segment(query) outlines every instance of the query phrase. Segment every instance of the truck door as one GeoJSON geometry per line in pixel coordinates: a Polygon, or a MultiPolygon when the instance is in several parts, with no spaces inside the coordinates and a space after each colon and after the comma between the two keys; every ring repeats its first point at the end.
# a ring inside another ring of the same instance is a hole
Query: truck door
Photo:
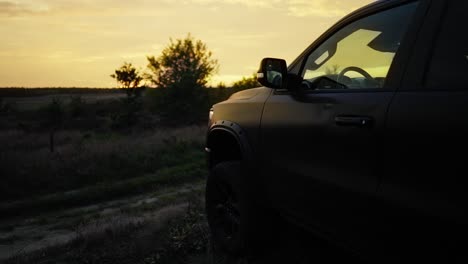
{"type": "Polygon", "coordinates": [[[380,194],[385,206],[381,206],[381,236],[387,243],[387,251],[396,252],[406,250],[421,262],[421,256],[429,257],[433,262],[436,256],[441,257],[445,263],[466,263],[466,225],[468,218],[467,172],[468,128],[468,37],[466,29],[468,22],[466,14],[468,10],[468,1],[434,1],[430,13],[431,20],[424,24],[421,36],[416,43],[416,48],[401,87],[396,94],[389,109],[385,141],[384,176],[380,194]],[[463,253],[465,257],[464,262],[457,262],[463,253]]]}
{"type": "Polygon", "coordinates": [[[387,110],[396,88],[390,85],[392,79],[398,79],[399,70],[411,46],[412,33],[418,1],[401,1],[391,3],[383,2],[370,10],[364,10],[359,14],[341,22],[322,37],[305,52],[290,69],[295,69],[304,79],[301,94],[293,94],[287,90],[276,89],[266,102],[261,125],[262,153],[262,175],[270,203],[288,218],[313,230],[320,230],[322,234],[339,240],[343,236],[354,236],[353,241],[365,237],[364,230],[372,230],[375,223],[370,222],[368,216],[372,211],[372,203],[369,198],[376,194],[383,162],[382,139],[387,110]]]}

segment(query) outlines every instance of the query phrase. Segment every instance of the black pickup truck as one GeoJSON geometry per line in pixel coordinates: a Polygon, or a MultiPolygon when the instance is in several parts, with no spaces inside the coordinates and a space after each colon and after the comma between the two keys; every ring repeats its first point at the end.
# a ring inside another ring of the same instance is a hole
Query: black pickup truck
{"type": "Polygon", "coordinates": [[[231,254],[248,256],[253,255],[275,235],[276,219],[283,219],[306,230],[311,236],[323,238],[373,263],[419,263],[429,260],[441,263],[468,263],[468,62],[468,0],[422,0],[416,1],[390,0],[375,2],[348,15],[322,35],[288,66],[283,59],[265,58],[261,63],[257,78],[264,87],[246,90],[232,95],[228,100],[214,105],[211,111],[206,146],[210,170],[206,188],[206,210],[213,240],[218,247],[231,254]]]}

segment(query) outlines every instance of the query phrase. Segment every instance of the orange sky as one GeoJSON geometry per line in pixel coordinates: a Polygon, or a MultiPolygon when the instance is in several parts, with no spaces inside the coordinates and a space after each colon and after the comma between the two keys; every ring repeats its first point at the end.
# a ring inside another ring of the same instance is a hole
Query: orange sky
{"type": "Polygon", "coordinates": [[[219,72],[211,80],[212,85],[222,81],[228,84],[245,76],[250,76],[257,68],[262,57],[277,57],[286,59],[289,63],[326,29],[346,14],[374,0],[176,0],[9,0],[0,2],[0,87],[114,87],[116,82],[108,76],[126,60],[143,69],[147,66],[146,55],[159,55],[161,50],[169,43],[169,38],[183,38],[189,33],[197,39],[204,41],[220,64],[219,72]]]}

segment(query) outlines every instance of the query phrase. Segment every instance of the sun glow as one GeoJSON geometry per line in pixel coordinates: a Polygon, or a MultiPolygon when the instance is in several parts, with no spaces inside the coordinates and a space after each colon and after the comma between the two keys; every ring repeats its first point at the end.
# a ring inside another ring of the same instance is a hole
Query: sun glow
{"type": "Polygon", "coordinates": [[[222,82],[229,84],[246,76],[250,77],[263,57],[276,57],[283,58],[290,62],[320,34],[345,14],[372,1],[368,0],[347,1],[343,0],[298,1],[280,0],[267,1],[221,0],[195,0],[179,1],[159,0],[155,1],[137,0],[133,1],[111,0],[94,1],[86,0],[67,1],[51,0],[9,0],[0,2],[0,33],[3,37],[0,43],[0,87],[18,86],[25,87],[113,87],[116,83],[108,76],[126,60],[143,69],[147,66],[146,55],[158,56],[163,48],[168,44],[170,38],[183,38],[189,32],[196,38],[204,41],[220,64],[220,71],[212,77],[211,84],[222,82]]]}

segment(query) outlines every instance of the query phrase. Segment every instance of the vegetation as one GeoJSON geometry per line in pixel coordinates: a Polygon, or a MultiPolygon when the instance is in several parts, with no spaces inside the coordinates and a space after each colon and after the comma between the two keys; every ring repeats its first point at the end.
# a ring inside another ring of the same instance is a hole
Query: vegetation
{"type": "Polygon", "coordinates": [[[149,73],[146,78],[155,86],[162,90],[153,94],[153,109],[165,122],[170,124],[183,123],[192,123],[205,115],[208,107],[207,95],[204,91],[209,78],[218,69],[218,62],[212,58],[212,53],[203,42],[195,39],[189,35],[184,39],[171,40],[169,45],[164,49],[159,57],[147,56],[149,73]]]}
{"type": "Polygon", "coordinates": [[[218,61],[212,58],[212,52],[208,50],[207,46],[200,40],[195,40],[190,34],[184,39],[170,40],[170,44],[163,50],[161,55],[157,58],[153,56],[148,56],[148,68],[151,72],[147,77],[157,88],[176,88],[181,87],[187,89],[205,87],[209,78],[218,68],[218,61]]]}
{"type": "Polygon", "coordinates": [[[233,83],[232,88],[234,89],[241,90],[253,88],[258,87],[262,86],[261,85],[257,80],[257,75],[255,72],[252,76],[248,77],[244,77],[240,80],[233,83]]]}
{"type": "MultiPolygon", "coordinates": [[[[183,204],[185,195],[179,193],[182,189],[197,186],[202,190],[207,173],[203,148],[206,130],[206,117],[198,119],[202,125],[167,127],[152,110],[152,93],[163,89],[150,89],[149,93],[140,98],[140,108],[136,122],[130,126],[115,118],[116,113],[122,113],[122,103],[127,97],[114,97],[114,91],[94,93],[94,91],[68,94],[62,93],[32,97],[2,97],[4,105],[13,103],[17,105],[15,111],[7,111],[0,114],[0,165],[0,174],[5,184],[0,185],[0,212],[5,222],[9,219],[25,219],[35,224],[32,228],[56,226],[75,229],[87,221],[101,221],[106,217],[95,212],[88,217],[83,213],[74,213],[66,223],[50,215],[81,206],[91,206],[108,201],[124,199],[126,205],[132,197],[163,191],[167,188],[173,188],[174,194],[158,195],[157,201],[137,209],[129,205],[120,212],[133,215],[152,214],[164,204],[183,204]],[[54,151],[50,152],[50,130],[53,126],[61,130],[54,135],[54,151]],[[31,100],[38,107],[30,109],[31,100]]],[[[185,213],[177,216],[154,235],[149,223],[131,224],[110,223],[100,236],[86,234],[66,244],[52,245],[38,251],[16,255],[5,263],[38,263],[43,261],[67,263],[101,263],[122,258],[121,263],[150,263],[205,263],[209,255],[208,233],[202,205],[202,193],[197,192],[197,198],[189,198],[191,204],[185,213]],[[149,241],[133,234],[142,234],[146,237],[151,236],[151,245],[159,245],[152,248],[144,247],[149,241]],[[121,246],[130,248],[120,255],[112,254],[121,246]]],[[[1,242],[11,245],[32,240],[39,241],[50,233],[46,231],[25,239],[22,234],[17,234],[18,220],[13,224],[6,224],[0,232],[1,242]]],[[[230,88],[218,89],[204,89],[208,101],[226,99],[234,90],[230,88]]]]}
{"type": "MultiPolygon", "coordinates": [[[[146,103],[149,109],[166,125],[195,124],[205,120],[207,112],[212,105],[229,97],[232,93],[242,90],[261,86],[256,79],[256,73],[249,77],[245,77],[235,83],[228,89],[224,83],[220,83],[216,89],[208,89],[207,84],[210,77],[216,72],[219,67],[217,60],[212,58],[212,53],[201,40],[196,40],[189,33],[185,38],[173,40],[163,50],[160,56],[147,56],[148,64],[144,78],[153,85],[156,89],[147,90],[147,95],[146,103]]],[[[113,119],[118,127],[120,123],[127,127],[135,124],[138,118],[141,102],[130,98],[130,93],[127,101],[122,101],[122,111],[115,114],[113,119]]],[[[115,78],[128,92],[130,87],[136,88],[142,80],[140,74],[132,64],[125,62],[111,77],[115,78]]]]}
{"type": "Polygon", "coordinates": [[[195,263],[208,263],[217,264],[230,263],[225,258],[214,255],[210,248],[208,227],[205,218],[202,197],[204,193],[193,189],[191,191],[181,194],[181,205],[175,205],[157,206],[153,209],[162,215],[156,216],[145,214],[144,209],[140,208],[137,216],[133,217],[129,215],[109,217],[107,218],[102,216],[90,217],[75,228],[77,234],[75,238],[64,244],[52,246],[29,253],[20,253],[6,260],[6,264],[37,263],[140,263],[148,264],[155,263],[170,264],[195,263]]]}
{"type": "Polygon", "coordinates": [[[55,140],[54,142],[56,132],[61,128],[63,123],[64,117],[64,107],[62,101],[58,98],[53,98],[51,102],[42,110],[45,111],[47,117],[46,120],[45,125],[49,127],[50,131],[49,136],[49,146],[50,152],[54,152],[55,146],[55,140]]]}
{"type": "Polygon", "coordinates": [[[136,88],[138,88],[143,80],[143,78],[140,74],[138,70],[130,63],[124,62],[124,63],[119,69],[115,70],[115,73],[110,75],[113,78],[120,84],[120,86],[124,88],[127,93],[128,97],[130,97],[137,94],[135,94],[136,88]]]}
{"type": "MultiPolygon", "coordinates": [[[[187,197],[179,192],[187,186],[197,186],[203,189],[203,182],[207,174],[203,150],[208,112],[211,105],[226,99],[234,92],[259,86],[254,76],[240,80],[230,88],[222,84],[216,89],[207,87],[208,79],[218,68],[218,64],[204,43],[189,35],[183,39],[172,40],[159,57],[148,56],[148,73],[144,76],[130,63],[126,62],[111,75],[122,89],[37,89],[9,88],[0,90],[0,174],[3,182],[0,186],[0,213],[4,218],[38,216],[31,221],[38,225],[59,225],[76,227],[83,222],[84,215],[73,216],[73,224],[57,223],[48,215],[78,206],[94,206],[98,203],[157,192],[172,187],[179,191],[175,194],[158,195],[156,202],[138,208],[130,207],[121,210],[126,214],[151,212],[173,202],[180,206],[181,200],[187,198],[188,204],[187,210],[152,238],[160,246],[150,249],[142,249],[130,243],[140,240],[134,236],[134,232],[148,233],[146,222],[130,223],[114,225],[97,238],[84,233],[66,245],[51,246],[44,251],[21,255],[9,259],[7,263],[49,262],[76,263],[114,263],[117,259],[123,263],[205,263],[209,255],[208,233],[203,208],[202,192],[196,191],[193,197],[187,197]],[[140,86],[145,77],[155,88],[142,90],[140,86]],[[125,252],[122,256],[113,252],[125,252]],[[116,250],[123,247],[128,250],[116,250]]],[[[0,243],[13,244],[22,237],[15,235],[16,221],[0,230],[0,243]]],[[[95,212],[91,219],[100,219],[104,216],[95,212]]],[[[39,234],[33,239],[40,240],[43,235],[39,234]]]]}
{"type": "MultiPolygon", "coordinates": [[[[57,135],[54,154],[49,152],[47,136],[43,134],[34,134],[17,131],[10,131],[2,134],[3,147],[0,151],[0,173],[3,177],[3,181],[9,183],[0,185],[0,196],[2,201],[22,199],[77,189],[98,184],[110,185],[115,182],[137,179],[145,181],[155,177],[159,179],[166,177],[170,173],[185,173],[190,169],[190,175],[203,175],[199,171],[205,166],[202,142],[205,128],[199,127],[189,127],[173,130],[162,130],[153,134],[141,132],[133,132],[129,134],[69,131],[64,131],[57,135]]],[[[177,175],[172,179],[177,183],[177,175]]]]}
{"type": "Polygon", "coordinates": [[[17,111],[16,110],[16,105],[13,103],[5,102],[5,100],[4,99],[0,97],[0,114],[6,114],[17,111]]]}
{"type": "Polygon", "coordinates": [[[325,72],[326,75],[335,75],[339,74],[339,70],[340,66],[336,64],[326,67],[325,72]]]}
{"type": "Polygon", "coordinates": [[[86,88],[68,87],[46,88],[27,88],[12,87],[8,88],[0,88],[0,98],[5,97],[23,98],[24,97],[47,96],[51,96],[60,95],[64,94],[69,95],[97,94],[101,95],[106,94],[118,94],[121,92],[119,89],[111,88],[86,88]]]}

